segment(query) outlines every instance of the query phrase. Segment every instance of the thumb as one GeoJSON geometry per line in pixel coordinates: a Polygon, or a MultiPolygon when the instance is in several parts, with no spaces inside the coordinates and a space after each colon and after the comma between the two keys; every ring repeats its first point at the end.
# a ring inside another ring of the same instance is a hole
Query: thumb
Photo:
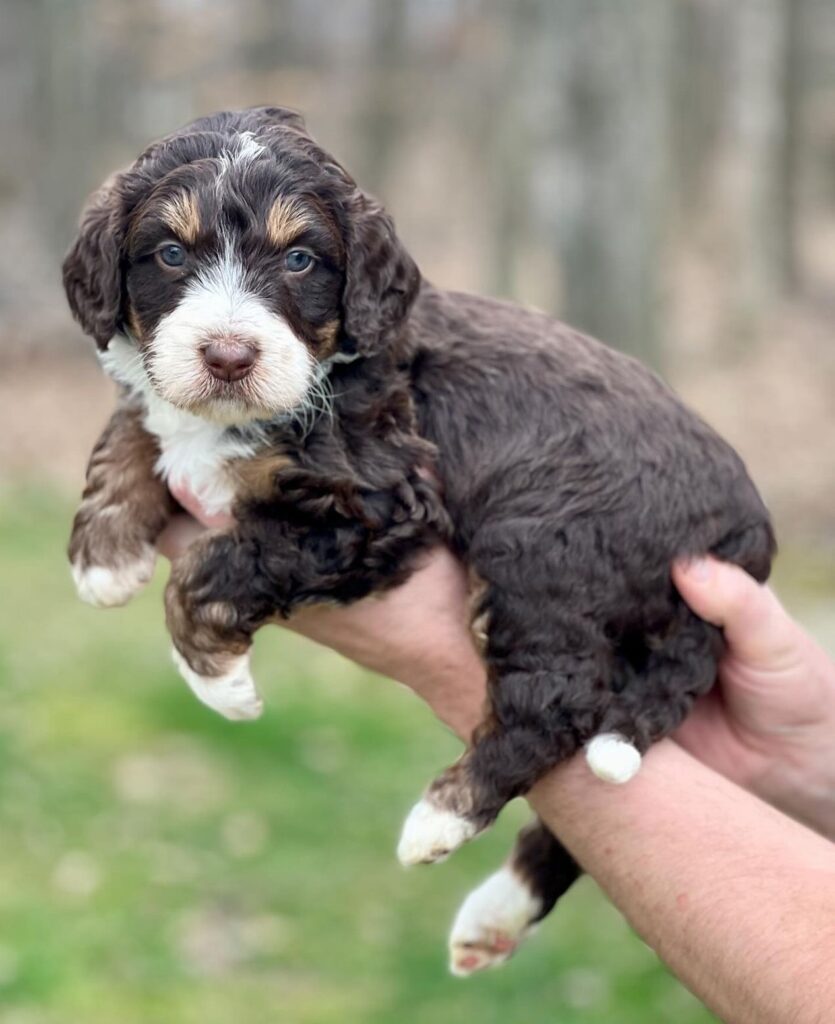
{"type": "Polygon", "coordinates": [[[723,629],[728,648],[735,659],[750,669],[775,673],[794,667],[801,656],[801,632],[769,587],[758,583],[739,566],[709,557],[675,562],[672,571],[673,582],[684,600],[697,615],[723,629]]]}

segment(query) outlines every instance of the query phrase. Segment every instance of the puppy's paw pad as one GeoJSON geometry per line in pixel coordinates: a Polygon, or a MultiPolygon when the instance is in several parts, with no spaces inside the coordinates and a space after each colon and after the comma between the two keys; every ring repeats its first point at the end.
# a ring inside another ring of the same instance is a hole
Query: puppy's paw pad
{"type": "Polygon", "coordinates": [[[633,744],[617,733],[603,733],[593,738],[586,747],[586,760],[592,772],[602,780],[617,784],[622,784],[629,781],[637,774],[642,762],[641,754],[633,744]]]}
{"type": "Polygon", "coordinates": [[[456,916],[449,939],[450,969],[455,976],[465,977],[490,967],[499,966],[511,957],[522,940],[535,929],[534,922],[541,911],[541,902],[530,890],[527,884],[509,867],[504,867],[489,878],[467,897],[456,916]]]}
{"type": "Polygon", "coordinates": [[[156,554],[153,548],[148,547],[138,559],[113,567],[108,567],[95,565],[83,566],[77,562],[72,565],[72,574],[78,595],[84,602],[97,607],[112,607],[124,605],[148,583],[153,575],[156,559],[156,554]]]}
{"type": "Polygon", "coordinates": [[[479,941],[451,944],[449,970],[455,977],[466,977],[484,970],[500,966],[513,956],[519,941],[504,933],[496,931],[486,931],[479,941]]]}
{"type": "Polygon", "coordinates": [[[211,677],[203,676],[194,671],[180,652],[175,647],[171,653],[175,664],[192,691],[202,703],[232,721],[256,720],[263,712],[263,701],[259,695],[249,669],[249,654],[230,659],[225,673],[211,677]]]}
{"type": "Polygon", "coordinates": [[[437,807],[430,800],[422,799],[413,807],[404,824],[397,850],[398,859],[405,867],[421,863],[435,863],[441,861],[463,844],[475,836],[478,830],[472,821],[453,812],[437,807]]]}

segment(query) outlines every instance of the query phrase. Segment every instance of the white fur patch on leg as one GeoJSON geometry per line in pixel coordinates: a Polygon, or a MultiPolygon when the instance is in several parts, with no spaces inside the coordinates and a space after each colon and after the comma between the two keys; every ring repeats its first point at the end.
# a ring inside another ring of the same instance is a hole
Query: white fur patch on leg
{"type": "Polygon", "coordinates": [[[97,607],[111,607],[124,605],[149,582],[153,574],[156,561],[156,550],[147,545],[141,557],[137,560],[114,567],[96,566],[83,566],[75,562],[71,568],[73,578],[79,598],[83,601],[97,607]]]}
{"type": "Polygon", "coordinates": [[[449,939],[450,969],[455,976],[465,977],[484,969],[500,965],[512,956],[521,941],[536,928],[533,922],[542,910],[541,900],[533,894],[525,881],[509,865],[505,865],[468,896],[457,913],[449,939]]]}
{"type": "Polygon", "coordinates": [[[231,668],[224,674],[214,677],[201,676],[192,669],[179,651],[173,647],[171,656],[180,673],[199,700],[228,719],[234,721],[252,720],[260,717],[263,711],[263,702],[258,693],[249,668],[249,655],[243,655],[230,661],[231,668]]]}
{"type": "Polygon", "coordinates": [[[641,765],[641,755],[634,745],[618,733],[603,733],[593,738],[586,746],[586,760],[592,772],[602,780],[617,784],[623,784],[633,778],[637,773],[641,765]]]}
{"type": "Polygon", "coordinates": [[[404,824],[397,850],[398,859],[405,867],[421,863],[435,863],[441,861],[463,844],[475,836],[477,829],[473,822],[448,810],[440,808],[424,797],[413,807],[404,824]]]}

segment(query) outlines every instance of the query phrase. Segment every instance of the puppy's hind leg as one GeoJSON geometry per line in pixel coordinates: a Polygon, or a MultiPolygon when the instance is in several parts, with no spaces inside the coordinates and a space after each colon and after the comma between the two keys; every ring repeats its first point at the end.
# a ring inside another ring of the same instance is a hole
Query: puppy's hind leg
{"type": "Polygon", "coordinates": [[[459,761],[436,779],[407,817],[398,847],[398,857],[404,865],[438,862],[491,825],[507,801],[527,792],[550,768],[574,754],[584,742],[596,734],[610,698],[606,646],[597,643],[582,651],[524,653],[524,635],[521,631],[520,652],[504,672],[496,659],[492,662],[488,680],[492,709],[491,717],[476,731],[471,745],[459,761]]]}
{"type": "MultiPolygon", "coordinates": [[[[609,781],[625,781],[640,764],[640,751],[678,726],[699,694],[711,686],[722,641],[718,630],[697,617],[677,598],[663,637],[632,634],[616,653],[614,665],[614,693],[599,727],[604,730],[586,744],[586,757],[595,773],[609,781]]],[[[540,821],[522,831],[509,861],[466,899],[454,922],[450,939],[451,971],[462,977],[505,962],[551,909],[580,873],[578,865],[540,821]]]]}
{"type": "Polygon", "coordinates": [[[571,856],[541,821],[537,820],[520,832],[508,861],[468,896],[456,915],[449,941],[451,973],[462,977],[503,963],[512,956],[525,937],[529,936],[579,875],[580,869],[571,856]]]}
{"type": "MultiPolygon", "coordinates": [[[[677,596],[662,638],[643,634],[640,645],[634,640],[628,645],[629,657],[621,650],[616,654],[615,671],[616,689],[601,727],[604,732],[624,735],[642,752],[653,743],[674,731],[684,720],[698,697],[708,691],[715,681],[718,661],[722,650],[722,636],[718,628],[698,618],[677,596]],[[640,658],[636,666],[636,651],[640,658]]],[[[587,758],[591,751],[591,743],[587,749],[587,758]]]]}

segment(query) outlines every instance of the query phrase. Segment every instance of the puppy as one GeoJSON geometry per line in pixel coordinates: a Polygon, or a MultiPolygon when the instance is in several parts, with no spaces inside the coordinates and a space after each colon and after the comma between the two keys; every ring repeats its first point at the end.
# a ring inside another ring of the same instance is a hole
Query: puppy
{"type": "MultiPolygon", "coordinates": [[[[187,485],[209,512],[231,512],[235,526],[206,533],[174,564],[164,600],[178,668],[201,701],[232,719],[255,718],[263,708],[248,667],[254,631],[308,603],[353,601],[403,582],[431,545],[448,543],[468,568],[472,582],[473,631],[488,671],[489,705],[462,758],[434,781],[406,820],[398,852],[404,864],[436,862],[490,826],[508,800],[527,791],[548,769],[585,746],[593,769],[616,782],[632,776],[647,745],[673,730],[714,680],[722,635],[688,610],[670,581],[672,559],[712,553],[765,580],[775,547],[768,515],[739,458],[647,369],[548,317],[494,300],[439,290],[423,280],[382,208],[307,134],[301,117],[282,108],[260,108],[202,118],[156,143],[94,195],[63,267],[73,315],[97,343],[104,368],[122,385],[118,407],[93,451],[68,551],[80,597],[96,605],[123,604],[147,582],[153,571],[156,539],[177,507],[167,484],[187,485]]],[[[572,882],[579,868],[538,822],[523,832],[508,864],[467,900],[452,931],[452,967],[462,974],[502,961],[572,882]]]]}

